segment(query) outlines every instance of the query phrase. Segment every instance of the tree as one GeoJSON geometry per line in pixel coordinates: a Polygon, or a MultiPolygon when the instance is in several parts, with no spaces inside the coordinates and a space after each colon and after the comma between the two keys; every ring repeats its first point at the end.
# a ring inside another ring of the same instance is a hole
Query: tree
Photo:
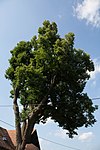
{"type": "Polygon", "coordinates": [[[59,124],[59,126],[66,130],[70,138],[75,134],[77,134],[76,129],[83,126],[87,127],[93,125],[96,121],[93,114],[96,109],[91,100],[86,93],[83,92],[85,86],[87,81],[90,77],[89,72],[94,70],[94,66],[92,61],[89,55],[82,50],[74,48],[74,39],[75,37],[73,33],[66,34],[64,38],[61,38],[58,32],[56,23],[47,21],[43,21],[43,26],[38,29],[38,35],[33,37],[30,41],[27,42],[23,41],[19,42],[15,48],[11,52],[11,57],[9,60],[10,67],[6,71],[6,78],[10,80],[12,85],[11,96],[13,99],[13,105],[15,117],[16,136],[16,140],[17,144],[16,150],[24,150],[26,143],[30,143],[31,135],[33,129],[35,124],[41,122],[45,123],[48,117],[49,117],[59,124]],[[19,110],[19,101],[23,108],[21,112],[19,110]]]}

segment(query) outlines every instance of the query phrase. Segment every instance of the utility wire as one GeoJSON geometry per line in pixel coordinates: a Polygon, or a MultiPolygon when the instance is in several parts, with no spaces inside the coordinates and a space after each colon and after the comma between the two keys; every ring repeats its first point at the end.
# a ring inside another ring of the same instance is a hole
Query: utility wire
{"type": "MultiPolygon", "coordinates": [[[[13,105],[0,105],[0,107],[13,107],[13,105]]],[[[30,105],[37,106],[38,106],[38,104],[32,104],[30,105]]],[[[18,104],[19,107],[24,106],[20,104],[19,106],[18,104]]]]}
{"type": "Polygon", "coordinates": [[[96,100],[100,99],[100,97],[95,97],[97,98],[93,98],[90,100],[96,100]]]}
{"type": "Polygon", "coordinates": [[[2,120],[0,120],[0,122],[4,123],[5,124],[15,128],[14,126],[2,120]]]}
{"type": "Polygon", "coordinates": [[[12,107],[14,105],[0,105],[0,107],[12,107]]]}
{"type": "Polygon", "coordinates": [[[55,142],[51,140],[45,139],[47,138],[39,137],[40,138],[44,140],[52,143],[57,145],[65,147],[76,150],[81,150],[76,148],[75,148],[62,144],[55,142]]]}
{"type": "MultiPolygon", "coordinates": [[[[12,107],[14,105],[0,105],[0,107],[12,107]]],[[[91,98],[92,101],[96,100],[100,100],[100,97],[94,97],[96,98],[91,98]]],[[[38,104],[31,104],[34,106],[38,106],[38,104]]],[[[23,105],[18,105],[21,106],[23,105]]]]}
{"type": "MultiPolygon", "coordinates": [[[[55,142],[51,140],[45,139],[47,138],[39,137],[40,138],[44,140],[52,143],[60,146],[66,147],[70,149],[77,150],[81,150],[73,147],[72,147],[62,144],[55,142]]],[[[2,120],[0,120],[0,122],[4,123],[5,124],[15,128],[15,126],[8,123],[2,120]]]]}

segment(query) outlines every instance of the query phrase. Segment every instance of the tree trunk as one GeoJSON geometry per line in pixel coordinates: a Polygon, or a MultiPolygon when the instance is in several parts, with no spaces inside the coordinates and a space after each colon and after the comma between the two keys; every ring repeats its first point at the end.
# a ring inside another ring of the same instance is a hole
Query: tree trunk
{"type": "Polygon", "coordinates": [[[19,109],[17,102],[17,99],[19,95],[19,90],[16,88],[14,92],[14,95],[13,106],[15,117],[15,121],[16,135],[16,143],[17,147],[16,145],[16,150],[21,150],[21,145],[22,141],[21,130],[20,120],[19,109]]]}
{"type": "Polygon", "coordinates": [[[29,121],[26,126],[26,130],[25,128],[22,140],[22,146],[21,144],[22,148],[24,148],[26,144],[30,144],[31,142],[31,135],[34,128],[34,123],[32,122],[30,123],[29,121]]]}
{"type": "Polygon", "coordinates": [[[26,149],[22,149],[20,144],[16,146],[16,150],[24,150],[26,149]]]}
{"type": "Polygon", "coordinates": [[[24,135],[24,133],[26,129],[27,124],[26,120],[24,120],[21,130],[22,138],[24,135]]]}

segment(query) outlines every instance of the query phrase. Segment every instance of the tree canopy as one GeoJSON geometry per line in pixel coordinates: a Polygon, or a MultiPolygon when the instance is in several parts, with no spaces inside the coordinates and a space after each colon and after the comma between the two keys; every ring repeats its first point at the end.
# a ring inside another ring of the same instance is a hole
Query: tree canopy
{"type": "Polygon", "coordinates": [[[18,138],[18,134],[21,140],[17,139],[17,143],[27,143],[28,140],[24,141],[26,134],[28,138],[29,137],[35,124],[41,122],[45,123],[48,117],[49,117],[59,124],[59,126],[66,130],[71,138],[76,133],[76,129],[83,126],[87,127],[93,125],[96,121],[93,114],[96,109],[91,100],[85,92],[84,94],[84,88],[86,84],[87,80],[89,80],[90,76],[88,72],[94,71],[94,66],[92,61],[89,55],[82,50],[74,48],[74,41],[75,37],[74,33],[70,33],[66,34],[64,38],[59,36],[57,26],[55,22],[51,23],[47,20],[43,22],[43,26],[38,29],[38,35],[33,37],[30,41],[23,41],[19,42],[15,48],[11,52],[11,57],[9,60],[10,67],[6,71],[6,78],[10,80],[12,85],[11,96],[13,98],[15,118],[17,136],[18,138]],[[23,107],[21,113],[19,111],[18,100],[23,107]],[[24,124],[23,136],[22,137],[21,130],[21,124],[24,124]]]}

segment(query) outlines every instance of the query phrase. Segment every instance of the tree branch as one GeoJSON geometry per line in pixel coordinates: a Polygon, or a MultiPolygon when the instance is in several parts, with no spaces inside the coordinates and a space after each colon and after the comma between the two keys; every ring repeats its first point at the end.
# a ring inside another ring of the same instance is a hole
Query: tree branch
{"type": "Polygon", "coordinates": [[[51,79],[51,84],[47,93],[44,97],[40,103],[32,113],[30,117],[30,120],[33,120],[34,116],[34,115],[40,113],[38,112],[42,110],[41,109],[47,100],[48,98],[48,96],[50,93],[55,84],[56,74],[52,80],[51,79]]]}

